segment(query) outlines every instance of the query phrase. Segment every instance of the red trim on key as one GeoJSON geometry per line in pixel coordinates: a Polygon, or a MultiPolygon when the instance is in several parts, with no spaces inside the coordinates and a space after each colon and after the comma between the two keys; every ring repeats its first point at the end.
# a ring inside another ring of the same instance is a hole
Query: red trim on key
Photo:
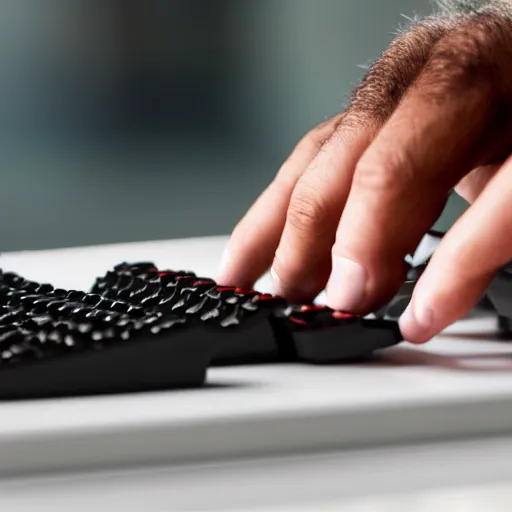
{"type": "Polygon", "coordinates": [[[258,293],[253,290],[248,290],[241,288],[236,288],[235,291],[238,294],[244,295],[258,293]]]}
{"type": "Polygon", "coordinates": [[[214,282],[213,281],[203,280],[199,280],[192,283],[192,286],[196,286],[212,284],[213,286],[214,282]]]}
{"type": "Polygon", "coordinates": [[[316,311],[326,310],[328,309],[326,306],[320,305],[304,305],[300,307],[300,312],[307,313],[305,312],[316,311]]]}
{"type": "Polygon", "coordinates": [[[176,279],[178,281],[184,279],[194,278],[196,276],[190,275],[184,275],[180,276],[177,276],[176,279]]]}
{"type": "Polygon", "coordinates": [[[350,319],[355,318],[355,315],[349,314],[350,313],[338,312],[334,312],[332,316],[338,320],[346,320],[350,319]]]}
{"type": "Polygon", "coordinates": [[[306,326],[308,325],[308,322],[304,321],[306,320],[299,319],[291,316],[290,315],[289,320],[296,324],[306,326]]]}

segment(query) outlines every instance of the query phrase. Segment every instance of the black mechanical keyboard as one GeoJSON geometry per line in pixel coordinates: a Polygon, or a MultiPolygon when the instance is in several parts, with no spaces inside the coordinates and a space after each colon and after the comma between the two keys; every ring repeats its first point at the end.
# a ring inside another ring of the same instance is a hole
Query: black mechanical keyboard
{"type": "Polygon", "coordinates": [[[274,362],[297,362],[313,364],[326,364],[359,359],[377,350],[394,345],[402,340],[396,321],[387,319],[369,319],[338,313],[324,306],[290,304],[282,298],[254,291],[218,286],[212,279],[198,277],[192,272],[161,271],[152,263],[122,263],[96,280],[89,292],[59,289],[25,279],[17,274],[0,271],[0,398],[5,400],[129,392],[197,387],[204,384],[208,366],[216,365],[274,362]]]}

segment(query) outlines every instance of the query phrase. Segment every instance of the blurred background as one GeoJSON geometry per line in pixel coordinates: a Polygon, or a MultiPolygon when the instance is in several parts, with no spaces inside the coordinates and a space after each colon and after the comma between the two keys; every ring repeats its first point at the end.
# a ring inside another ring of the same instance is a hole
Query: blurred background
{"type": "MultiPolygon", "coordinates": [[[[313,126],[342,109],[349,93],[364,73],[363,66],[380,54],[406,16],[429,14],[431,7],[429,0],[78,0],[0,0],[0,250],[5,251],[223,234],[227,234],[272,177],[300,137],[313,126]]],[[[464,209],[461,201],[452,201],[437,227],[446,227],[464,209]]]]}

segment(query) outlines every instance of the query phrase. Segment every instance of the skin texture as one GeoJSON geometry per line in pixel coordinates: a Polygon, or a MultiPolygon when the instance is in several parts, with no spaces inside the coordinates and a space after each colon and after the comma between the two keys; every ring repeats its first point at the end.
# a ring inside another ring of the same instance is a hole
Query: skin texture
{"type": "Polygon", "coordinates": [[[217,277],[221,284],[249,287],[271,267],[275,292],[294,302],[308,302],[327,286],[328,305],[337,310],[366,315],[392,297],[405,276],[404,258],[413,252],[424,234],[438,218],[453,188],[472,204],[468,210],[449,231],[417,285],[411,303],[399,323],[406,340],[423,343],[465,314],[480,298],[496,270],[512,259],[512,161],[512,21],[508,14],[510,3],[492,2],[482,8],[474,2],[447,2],[445,8],[464,8],[464,14],[434,17],[414,23],[384,51],[354,92],[346,110],[314,129],[302,139],[272,182],[233,231],[217,277]]]}

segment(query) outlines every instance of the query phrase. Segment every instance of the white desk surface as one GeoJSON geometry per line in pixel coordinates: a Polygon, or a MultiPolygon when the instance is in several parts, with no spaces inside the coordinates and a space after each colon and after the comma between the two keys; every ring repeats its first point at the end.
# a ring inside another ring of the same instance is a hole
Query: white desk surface
{"type": "MultiPolygon", "coordinates": [[[[317,367],[298,365],[276,365],[214,369],[208,372],[208,388],[200,390],[0,404],[0,472],[4,477],[40,474],[45,471],[95,470],[157,464],[203,464],[226,459],[340,451],[361,447],[381,449],[392,444],[438,442],[473,436],[512,435],[512,344],[493,341],[495,324],[492,319],[476,318],[458,323],[423,348],[404,344],[384,351],[374,361],[363,364],[317,367]]],[[[121,261],[151,260],[161,267],[189,269],[206,276],[213,275],[226,238],[210,238],[36,252],[4,254],[0,257],[0,266],[37,280],[45,280],[66,288],[87,289],[95,277],[121,261]]],[[[270,288],[265,278],[258,287],[264,291],[270,288]]],[[[14,498],[14,494],[1,490],[0,496],[14,498]]]]}

